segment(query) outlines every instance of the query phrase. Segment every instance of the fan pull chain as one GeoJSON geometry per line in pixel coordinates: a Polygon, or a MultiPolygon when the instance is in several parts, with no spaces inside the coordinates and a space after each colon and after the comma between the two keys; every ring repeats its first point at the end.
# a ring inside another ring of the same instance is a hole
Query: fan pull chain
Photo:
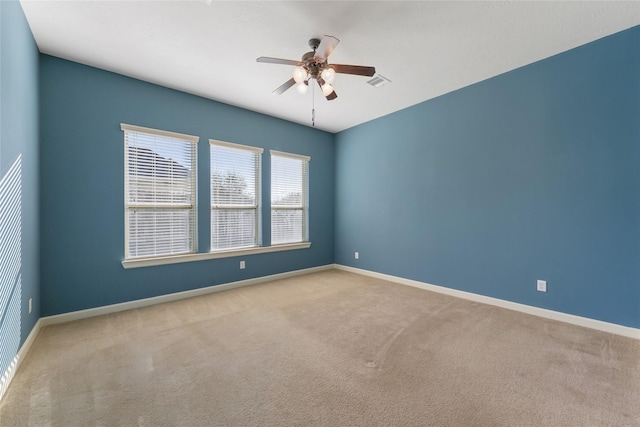
{"type": "Polygon", "coordinates": [[[312,85],[312,127],[315,127],[315,85],[312,85]]]}

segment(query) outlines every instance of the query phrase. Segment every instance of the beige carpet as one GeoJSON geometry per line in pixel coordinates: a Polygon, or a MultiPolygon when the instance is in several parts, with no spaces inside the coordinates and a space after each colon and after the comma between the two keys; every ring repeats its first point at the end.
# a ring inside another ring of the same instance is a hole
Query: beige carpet
{"type": "Polygon", "coordinates": [[[429,426],[557,426],[640,425],[640,341],[569,325],[336,270],[322,272],[130,311],[43,328],[0,405],[1,426],[23,425],[228,426],[429,426]]]}

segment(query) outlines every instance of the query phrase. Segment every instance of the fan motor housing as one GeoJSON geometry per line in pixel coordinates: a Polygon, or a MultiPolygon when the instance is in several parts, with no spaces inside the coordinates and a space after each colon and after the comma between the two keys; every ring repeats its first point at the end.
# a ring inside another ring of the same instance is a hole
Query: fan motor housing
{"type": "Polygon", "coordinates": [[[306,52],[302,57],[302,62],[304,62],[304,67],[307,71],[313,78],[317,78],[322,71],[325,66],[324,64],[319,62],[315,60],[315,52],[306,52]]]}

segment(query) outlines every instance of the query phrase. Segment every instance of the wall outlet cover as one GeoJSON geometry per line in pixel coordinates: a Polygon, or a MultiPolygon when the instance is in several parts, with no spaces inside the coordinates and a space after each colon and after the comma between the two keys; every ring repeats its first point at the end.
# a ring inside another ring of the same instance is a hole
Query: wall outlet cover
{"type": "Polygon", "coordinates": [[[537,280],[537,290],[541,292],[546,292],[547,290],[547,282],[544,280],[537,280]]]}

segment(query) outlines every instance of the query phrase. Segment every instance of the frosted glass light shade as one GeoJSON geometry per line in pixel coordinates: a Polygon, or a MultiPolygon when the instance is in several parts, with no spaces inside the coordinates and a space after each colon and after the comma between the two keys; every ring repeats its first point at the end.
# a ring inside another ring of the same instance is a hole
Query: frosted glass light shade
{"type": "Polygon", "coordinates": [[[304,82],[299,83],[296,85],[296,89],[299,93],[304,94],[306,94],[308,89],[308,85],[303,81],[304,82]]]}
{"type": "Polygon", "coordinates": [[[308,74],[306,70],[302,67],[295,67],[293,73],[293,77],[296,82],[296,83],[300,83],[304,81],[307,78],[308,74]]]}
{"type": "Polygon", "coordinates": [[[321,86],[321,88],[323,93],[325,97],[330,95],[334,90],[334,89],[330,84],[326,83],[321,86]]]}
{"type": "Polygon", "coordinates": [[[322,71],[321,76],[322,78],[326,83],[331,84],[334,82],[335,78],[335,70],[331,68],[326,68],[322,71]]]}

